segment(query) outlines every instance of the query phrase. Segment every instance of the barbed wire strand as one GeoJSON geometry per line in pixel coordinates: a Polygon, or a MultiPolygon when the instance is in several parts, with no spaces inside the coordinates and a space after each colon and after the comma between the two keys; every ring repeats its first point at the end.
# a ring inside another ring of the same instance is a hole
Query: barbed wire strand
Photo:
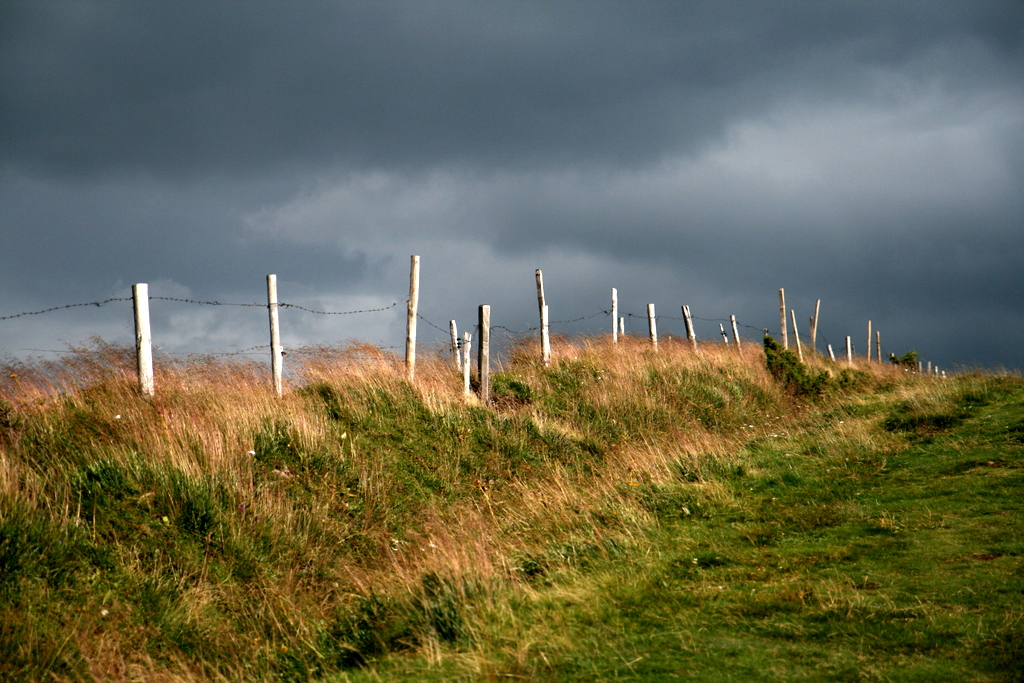
{"type": "Polygon", "coordinates": [[[130,301],[132,297],[113,297],[105,300],[92,302],[69,304],[50,308],[38,311],[24,312],[0,317],[0,320],[5,320],[28,316],[39,315],[56,311],[78,307],[93,306],[100,307],[108,303],[119,301],[130,301]]]}

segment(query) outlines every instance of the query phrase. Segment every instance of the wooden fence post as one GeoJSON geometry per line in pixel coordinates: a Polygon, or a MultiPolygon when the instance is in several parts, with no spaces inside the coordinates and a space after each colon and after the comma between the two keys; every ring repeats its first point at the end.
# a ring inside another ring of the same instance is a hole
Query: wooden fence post
{"type": "Polygon", "coordinates": [[[829,355],[830,359],[834,362],[836,360],[835,357],[831,344],[827,344],[827,348],[829,355]]]}
{"type": "Polygon", "coordinates": [[[878,363],[882,363],[882,353],[880,335],[880,331],[876,330],[875,335],[876,347],[877,359],[878,363]]]}
{"type": "Polygon", "coordinates": [[[478,363],[480,400],[486,405],[490,400],[490,376],[489,353],[490,311],[490,305],[479,305],[479,336],[478,363]]]}
{"type": "Polygon", "coordinates": [[[737,349],[740,349],[741,346],[740,337],[738,333],[738,328],[736,319],[736,315],[730,315],[730,319],[732,331],[737,349]]]}
{"type": "Polygon", "coordinates": [[[451,351],[454,357],[456,368],[457,370],[461,371],[461,357],[459,349],[459,340],[456,321],[454,320],[450,320],[449,328],[451,341],[451,351]]]}
{"type": "Polygon", "coordinates": [[[691,346],[695,350],[697,346],[697,342],[694,331],[691,314],[688,305],[683,305],[682,310],[687,336],[691,346]]]}
{"type": "Polygon", "coordinates": [[[283,391],[282,368],[282,352],[280,343],[279,310],[276,274],[268,274],[267,279],[268,305],[271,339],[271,360],[274,390],[278,397],[282,397],[283,391]]]}
{"type": "Polygon", "coordinates": [[[613,343],[617,343],[618,339],[618,308],[617,289],[612,287],[611,292],[611,310],[612,332],[612,339],[613,343]]]}
{"type": "Polygon", "coordinates": [[[543,278],[541,269],[536,269],[535,273],[537,289],[540,320],[540,332],[541,352],[543,364],[546,366],[550,364],[550,341],[546,307],[547,307],[544,291],[543,278]]]}
{"type": "Polygon", "coordinates": [[[658,347],[657,328],[655,310],[655,306],[653,303],[649,303],[647,308],[649,325],[649,334],[652,345],[656,351],[658,347]]]}
{"type": "Polygon", "coordinates": [[[412,255],[410,271],[410,291],[408,303],[407,320],[406,361],[408,379],[411,383],[415,379],[416,341],[419,285],[420,255],[412,255]]]}
{"type": "Polygon", "coordinates": [[[786,313],[785,297],[783,288],[779,288],[780,314],[780,328],[783,348],[788,350],[788,339],[786,313]]]}
{"type": "Polygon", "coordinates": [[[868,319],[867,324],[867,341],[866,358],[869,363],[871,360],[872,338],[872,321],[868,319]]]}
{"type": "Polygon", "coordinates": [[[792,323],[793,327],[793,333],[795,340],[798,354],[798,358],[801,363],[804,361],[802,351],[802,347],[801,342],[799,336],[795,312],[795,310],[791,310],[792,323]]]}
{"type": "Polygon", "coordinates": [[[147,283],[136,283],[132,289],[135,326],[138,381],[141,393],[147,397],[153,397],[155,393],[152,351],[152,340],[150,323],[148,285],[147,283]]]}
{"type": "Polygon", "coordinates": [[[811,346],[811,350],[812,354],[816,355],[816,340],[821,300],[817,298],[814,314],[810,324],[811,346]]]}
{"type": "Polygon", "coordinates": [[[464,390],[464,394],[468,396],[471,392],[471,360],[472,338],[471,333],[467,331],[463,333],[462,352],[462,369],[464,390]]]}
{"type": "Polygon", "coordinates": [[[723,343],[726,345],[730,344],[729,343],[728,336],[722,323],[720,323],[720,332],[723,338],[723,343]]]}
{"type": "Polygon", "coordinates": [[[850,336],[846,336],[846,355],[848,364],[852,365],[853,361],[852,345],[850,336]]]}
{"type": "Polygon", "coordinates": [[[618,321],[619,335],[622,336],[625,334],[625,330],[624,323],[625,319],[624,317],[620,317],[618,321]]]}

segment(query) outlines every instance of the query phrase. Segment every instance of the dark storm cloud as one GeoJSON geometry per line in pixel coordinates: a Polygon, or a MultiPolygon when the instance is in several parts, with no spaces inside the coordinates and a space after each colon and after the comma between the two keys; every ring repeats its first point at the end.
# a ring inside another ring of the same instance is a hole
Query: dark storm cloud
{"type": "Polygon", "coordinates": [[[263,3],[30,2],[10,5],[3,20],[0,127],[7,132],[2,159],[31,170],[80,176],[126,169],[175,176],[222,170],[258,174],[285,164],[432,165],[445,161],[505,166],[539,162],[559,164],[585,160],[637,163],[701,145],[731,118],[770,102],[781,90],[813,87],[856,95],[868,87],[862,71],[870,67],[942,68],[942,75],[964,88],[1021,68],[1021,9],[1013,3],[550,3],[263,3]],[[973,54],[942,54],[946,45],[974,42],[973,54]]]}
{"type": "MultiPolygon", "coordinates": [[[[1024,259],[1024,5],[1018,2],[814,2],[8,2],[0,5],[0,284],[6,312],[125,293],[130,282],[149,281],[154,294],[228,300],[258,300],[264,273],[280,272],[283,296],[328,309],[372,308],[402,297],[408,253],[424,255],[423,313],[435,321],[472,320],[477,303],[489,301],[500,324],[521,328],[533,323],[532,269],[544,267],[556,319],[600,310],[612,285],[635,313],[654,300],[670,315],[686,302],[714,317],[735,313],[753,326],[776,325],[774,294],[783,285],[798,312],[824,298],[824,333],[838,349],[847,333],[862,347],[860,327],[871,317],[896,350],[914,347],[941,362],[974,361],[1022,366],[1019,263],[1024,259]],[[1004,335],[979,335],[978,329],[1002,325],[1004,335]]],[[[170,350],[259,344],[261,317],[208,309],[194,314],[158,306],[164,340],[170,350]]],[[[290,344],[355,336],[386,341],[400,334],[401,315],[289,320],[290,344]]],[[[91,333],[130,335],[116,310],[102,321],[78,309],[53,327],[1,327],[5,349],[91,333]]],[[[717,323],[701,322],[703,334],[716,335],[717,323]]]]}

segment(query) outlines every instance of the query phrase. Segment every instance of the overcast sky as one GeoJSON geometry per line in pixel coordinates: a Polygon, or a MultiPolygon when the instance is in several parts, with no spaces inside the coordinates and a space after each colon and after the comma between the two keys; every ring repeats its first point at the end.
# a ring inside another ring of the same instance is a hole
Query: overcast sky
{"type": "MultiPolygon", "coordinates": [[[[492,323],[520,331],[536,324],[535,268],[543,268],[552,320],[571,319],[608,309],[611,287],[618,288],[621,312],[641,315],[654,302],[660,315],[679,317],[682,303],[703,319],[737,317],[741,323],[778,332],[778,289],[782,286],[803,330],[818,298],[822,299],[820,341],[840,349],[847,334],[862,354],[868,319],[881,331],[884,352],[916,350],[939,365],[1024,366],[1024,3],[979,1],[773,2],[430,1],[398,2],[62,2],[5,0],[0,15],[0,316],[128,295],[133,282],[148,282],[153,296],[265,303],[265,275],[277,273],[281,300],[331,312],[375,308],[407,299],[409,255],[422,256],[421,314],[436,325],[473,326],[478,303],[492,305],[492,323]]],[[[154,342],[166,352],[229,352],[267,343],[266,310],[153,301],[154,342]]],[[[131,304],[116,302],[0,321],[0,354],[40,354],[91,338],[131,343],[131,304]]],[[[284,344],[332,343],[351,338],[398,346],[404,338],[404,304],[383,312],[324,317],[289,308],[282,312],[284,344]]],[[[600,316],[558,330],[599,332],[610,325],[600,316]]],[[[718,322],[700,320],[697,334],[718,342],[718,322]]],[[[661,320],[660,334],[683,334],[681,320],[661,320]]],[[[645,321],[628,317],[627,331],[645,333],[645,321]]],[[[421,322],[421,339],[439,339],[440,333],[421,322]]]]}

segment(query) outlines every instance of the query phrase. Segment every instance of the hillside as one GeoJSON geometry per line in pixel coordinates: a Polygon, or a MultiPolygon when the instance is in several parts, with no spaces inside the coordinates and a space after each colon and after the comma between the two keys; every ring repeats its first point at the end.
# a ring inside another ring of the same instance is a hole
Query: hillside
{"type": "Polygon", "coordinates": [[[275,398],[262,367],[200,358],[157,367],[157,397],[139,397],[128,351],[98,344],[52,364],[11,364],[4,370],[0,397],[0,676],[5,680],[757,680],[1021,680],[1024,676],[1024,569],[1020,498],[1024,444],[1024,381],[1017,377],[975,374],[939,379],[872,364],[838,365],[816,358],[810,367],[760,347],[662,345],[657,353],[638,340],[558,342],[546,369],[528,349],[515,350],[491,383],[496,400],[490,408],[462,396],[460,378],[445,358],[426,359],[409,386],[396,359],[369,346],[306,349],[285,398],[275,398]]]}

